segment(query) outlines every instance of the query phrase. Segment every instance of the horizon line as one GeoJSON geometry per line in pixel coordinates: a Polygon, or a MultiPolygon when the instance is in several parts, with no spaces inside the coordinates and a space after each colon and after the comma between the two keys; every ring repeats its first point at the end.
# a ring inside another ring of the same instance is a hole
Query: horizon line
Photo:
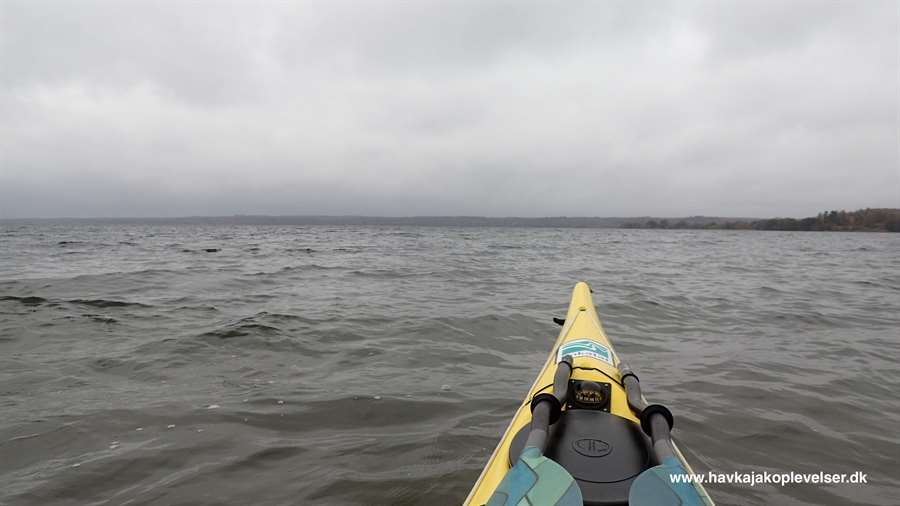
{"type": "Polygon", "coordinates": [[[318,219],[329,218],[352,219],[435,219],[512,219],[533,220],[556,219],[670,219],[703,218],[747,220],[767,219],[758,217],[746,216],[733,216],[702,214],[680,215],[674,216],[648,215],[593,215],[567,215],[521,216],[512,215],[498,216],[457,214],[435,215],[378,215],[356,214],[242,214],[200,215],[146,216],[63,216],[37,217],[31,216],[10,218],[0,217],[0,221],[57,220],[155,220],[178,219],[212,219],[235,218],[313,218],[318,219]]]}
{"type": "MultiPolygon", "coordinates": [[[[110,220],[169,220],[241,218],[260,219],[272,218],[281,219],[356,219],[376,220],[443,219],[515,220],[618,220],[641,219],[660,219],[673,220],[682,219],[759,220],[777,218],[799,218],[790,216],[774,216],[767,218],[748,216],[736,216],[701,214],[666,216],[646,214],[642,215],[594,216],[583,215],[573,216],[568,215],[518,216],[511,215],[499,216],[457,214],[435,215],[377,215],[355,214],[259,214],[238,213],[234,214],[204,215],[148,216],[69,216],[0,218],[0,222],[23,221],[110,220]]],[[[896,208],[878,208],[859,209],[886,210],[900,210],[896,208]]],[[[834,211],[847,211],[842,209],[834,211]]]]}

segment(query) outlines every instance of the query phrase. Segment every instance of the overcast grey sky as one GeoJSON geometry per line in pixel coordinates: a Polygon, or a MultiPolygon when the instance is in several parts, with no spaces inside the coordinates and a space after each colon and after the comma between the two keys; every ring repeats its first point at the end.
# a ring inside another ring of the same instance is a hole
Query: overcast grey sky
{"type": "Polygon", "coordinates": [[[601,216],[652,215],[804,216],[831,208],[900,207],[900,3],[896,1],[653,1],[531,2],[527,1],[377,2],[327,0],[322,2],[22,1],[0,0],[0,217],[221,215],[226,214],[353,214],[378,215],[601,216]]]}

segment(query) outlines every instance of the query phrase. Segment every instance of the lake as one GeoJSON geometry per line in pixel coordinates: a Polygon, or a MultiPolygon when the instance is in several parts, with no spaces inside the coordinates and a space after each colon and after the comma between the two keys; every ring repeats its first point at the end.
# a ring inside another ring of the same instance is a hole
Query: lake
{"type": "Polygon", "coordinates": [[[709,485],[709,492],[719,505],[896,504],[900,493],[900,440],[900,234],[384,226],[336,226],[62,223],[0,223],[0,505],[122,504],[401,504],[454,505],[462,502],[545,359],[559,330],[550,318],[563,317],[575,282],[589,281],[610,341],[641,377],[647,399],[670,406],[677,418],[674,434],[695,470],[723,472],[866,472],[867,485],[709,485]]]}

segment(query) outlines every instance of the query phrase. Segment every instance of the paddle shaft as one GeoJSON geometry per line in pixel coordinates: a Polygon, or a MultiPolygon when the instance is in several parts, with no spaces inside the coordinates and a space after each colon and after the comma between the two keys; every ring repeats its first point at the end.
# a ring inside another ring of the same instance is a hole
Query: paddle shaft
{"type": "Polygon", "coordinates": [[[626,393],[628,404],[640,415],[642,429],[652,439],[653,452],[657,463],[662,463],[667,457],[675,457],[674,445],[671,439],[671,430],[673,423],[673,418],[670,411],[663,406],[658,404],[648,405],[643,396],[638,377],[625,362],[620,362],[619,367],[626,393]]]}
{"type": "Polygon", "coordinates": [[[551,405],[549,400],[538,403],[533,409],[532,414],[531,428],[524,447],[536,447],[542,455],[546,448],[550,423],[549,422],[551,405]]]}
{"type": "Polygon", "coordinates": [[[659,413],[655,413],[650,416],[651,438],[653,447],[653,451],[656,457],[658,462],[663,463],[667,457],[675,457],[674,447],[671,438],[671,431],[667,421],[663,415],[659,413]]]}
{"type": "Polygon", "coordinates": [[[558,365],[554,376],[553,395],[540,395],[535,397],[532,406],[532,413],[531,428],[524,448],[535,447],[543,454],[546,449],[550,425],[558,419],[561,408],[566,403],[568,391],[568,383],[572,373],[571,358],[567,356],[558,365]]]}

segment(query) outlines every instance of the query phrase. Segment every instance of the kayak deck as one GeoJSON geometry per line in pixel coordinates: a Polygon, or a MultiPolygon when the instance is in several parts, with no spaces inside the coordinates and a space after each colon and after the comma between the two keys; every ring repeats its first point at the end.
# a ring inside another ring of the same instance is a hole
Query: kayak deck
{"type": "Polygon", "coordinates": [[[628,490],[632,480],[641,472],[650,467],[649,440],[640,430],[640,421],[629,405],[618,366],[620,361],[604,331],[592,300],[591,291],[586,283],[580,281],[574,288],[567,314],[553,349],[464,503],[468,505],[479,506],[486,504],[521,452],[531,421],[531,401],[537,394],[552,391],[557,363],[565,356],[571,360],[572,370],[569,389],[576,391],[584,384],[586,388],[564,407],[560,422],[551,427],[551,437],[556,443],[548,450],[548,457],[557,461],[577,479],[584,495],[585,504],[627,504],[628,490]]]}

